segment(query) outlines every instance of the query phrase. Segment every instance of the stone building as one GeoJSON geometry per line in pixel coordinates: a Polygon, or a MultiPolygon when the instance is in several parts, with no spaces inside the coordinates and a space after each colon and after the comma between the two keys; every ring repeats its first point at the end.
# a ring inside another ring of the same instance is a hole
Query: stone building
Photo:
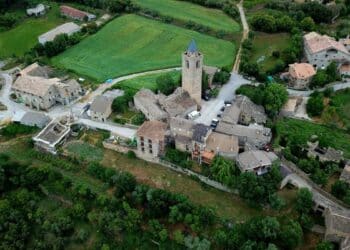
{"type": "Polygon", "coordinates": [[[87,20],[85,21],[90,21],[96,18],[96,16],[87,12],[79,10],[70,6],[62,5],[60,8],[61,15],[72,18],[78,20],[82,21],[87,20]]]}
{"type": "Polygon", "coordinates": [[[26,12],[28,16],[33,16],[37,17],[40,16],[45,15],[46,11],[46,9],[44,5],[45,4],[37,4],[36,6],[32,8],[28,8],[26,11],[26,12]]]}
{"type": "Polygon", "coordinates": [[[316,71],[312,65],[307,63],[295,63],[289,65],[288,80],[288,85],[290,88],[297,89],[306,89],[311,81],[313,77],[316,73],[316,71]]]}
{"type": "Polygon", "coordinates": [[[101,122],[105,122],[111,114],[112,112],[112,107],[113,99],[107,97],[102,95],[98,96],[97,96],[92,103],[90,109],[90,116],[92,120],[101,121],[101,122]]]}
{"type": "Polygon", "coordinates": [[[138,130],[136,135],[137,145],[137,153],[139,157],[145,159],[156,160],[165,153],[166,140],[167,128],[167,124],[159,121],[145,121],[142,125],[138,130]]]}
{"type": "Polygon", "coordinates": [[[333,38],[326,35],[321,35],[315,32],[311,32],[304,36],[304,49],[305,55],[309,64],[313,65],[314,68],[318,69],[322,69],[327,67],[330,63],[334,61],[339,64],[347,63],[350,62],[350,54],[349,50],[345,47],[343,43],[339,41],[337,41],[333,38]]]}
{"type": "Polygon", "coordinates": [[[205,154],[206,150],[206,142],[211,132],[211,128],[210,127],[203,124],[195,124],[193,128],[192,143],[192,158],[193,160],[197,160],[201,165],[203,158],[207,158],[207,162],[211,161],[215,155],[216,154],[205,154]],[[204,153],[204,157],[203,156],[204,153]]]}
{"type": "Polygon", "coordinates": [[[346,165],[343,170],[339,179],[350,184],[350,165],[346,165]]]}
{"type": "Polygon", "coordinates": [[[333,211],[330,209],[326,209],[325,216],[325,223],[326,229],[325,236],[325,240],[332,242],[338,243],[340,246],[338,248],[342,250],[346,250],[350,249],[350,216],[349,211],[333,211]]]}
{"type": "Polygon", "coordinates": [[[250,150],[252,151],[247,151],[242,153],[238,155],[237,160],[238,167],[239,167],[242,172],[253,172],[257,174],[258,175],[262,175],[268,172],[270,169],[274,161],[278,159],[277,155],[276,155],[272,152],[267,152],[259,150],[250,150]]]}
{"type": "Polygon", "coordinates": [[[199,106],[201,104],[202,88],[203,61],[203,55],[198,51],[197,46],[194,40],[192,40],[186,52],[183,53],[182,58],[182,88],[189,93],[189,94],[196,102],[199,106]]]}
{"type": "Polygon", "coordinates": [[[265,111],[263,107],[254,103],[247,97],[242,95],[237,95],[234,103],[232,106],[226,107],[222,115],[222,122],[233,124],[239,124],[248,125],[252,123],[262,124],[266,123],[267,117],[265,111]]]}
{"type": "Polygon", "coordinates": [[[211,132],[206,141],[206,144],[205,151],[212,152],[216,155],[219,155],[226,158],[233,159],[237,157],[239,150],[239,144],[238,137],[236,136],[231,135],[227,135],[215,132],[211,132]]]}
{"type": "Polygon", "coordinates": [[[65,141],[69,136],[71,131],[69,122],[70,122],[69,118],[58,118],[49,123],[37,136],[33,137],[33,140],[36,148],[43,151],[53,154],[57,154],[57,147],[63,143],[65,142],[65,141]]]}
{"type": "Polygon", "coordinates": [[[80,26],[72,22],[70,22],[58,26],[55,28],[39,36],[38,39],[39,43],[43,45],[47,42],[52,41],[54,40],[56,36],[63,34],[65,34],[69,36],[81,30],[80,26]]]}
{"type": "Polygon", "coordinates": [[[170,121],[170,129],[171,135],[174,140],[176,149],[186,152],[191,152],[192,150],[192,146],[193,128],[195,124],[193,121],[181,118],[171,118],[170,121]]]}
{"type": "Polygon", "coordinates": [[[46,71],[36,63],[34,63],[21,71],[12,86],[12,90],[15,95],[18,102],[21,102],[30,107],[34,109],[41,110],[47,110],[51,107],[57,103],[64,105],[66,105],[77,98],[78,98],[81,92],[81,88],[77,81],[74,80],[64,81],[58,78],[47,78],[44,76],[49,76],[42,71],[46,71]]]}

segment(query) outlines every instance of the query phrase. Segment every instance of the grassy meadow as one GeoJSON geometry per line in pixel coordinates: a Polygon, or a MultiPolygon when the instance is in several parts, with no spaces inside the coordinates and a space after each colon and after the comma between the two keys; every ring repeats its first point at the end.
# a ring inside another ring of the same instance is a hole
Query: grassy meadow
{"type": "Polygon", "coordinates": [[[182,1],[170,0],[134,0],[135,3],[141,7],[156,11],[163,15],[171,17],[185,22],[189,21],[206,26],[215,30],[221,30],[232,33],[240,31],[240,25],[235,21],[223,12],[219,10],[207,8],[191,3],[182,1]]]}
{"type": "Polygon", "coordinates": [[[275,50],[281,52],[289,46],[289,42],[290,36],[286,33],[270,34],[264,33],[256,33],[255,37],[253,41],[253,55],[250,62],[258,62],[261,66],[264,71],[272,69],[279,59],[273,57],[272,54],[275,50]]]}
{"type": "Polygon", "coordinates": [[[46,32],[67,21],[60,17],[59,10],[59,5],[56,3],[50,3],[51,8],[44,16],[36,18],[34,17],[28,17],[26,18],[12,29],[0,32],[0,58],[4,58],[9,57],[13,55],[20,56],[35,46],[38,42],[38,36],[46,32]]]}
{"type": "Polygon", "coordinates": [[[100,81],[132,73],[141,72],[163,68],[169,68],[181,65],[181,53],[185,50],[192,39],[195,39],[199,48],[203,53],[205,57],[205,62],[207,65],[220,66],[232,65],[236,49],[233,43],[174,26],[147,19],[136,15],[130,14],[117,18],[109,23],[97,33],[85,39],[77,45],[69,49],[52,59],[53,64],[59,67],[66,68],[80,74],[85,75],[100,81]]]}

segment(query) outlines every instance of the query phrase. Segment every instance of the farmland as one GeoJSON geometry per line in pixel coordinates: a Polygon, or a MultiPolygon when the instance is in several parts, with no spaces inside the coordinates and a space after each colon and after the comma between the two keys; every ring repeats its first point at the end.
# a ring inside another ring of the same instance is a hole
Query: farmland
{"type": "Polygon", "coordinates": [[[201,25],[206,26],[214,30],[221,30],[232,33],[233,32],[238,32],[240,28],[239,24],[220,10],[211,9],[207,8],[187,2],[182,1],[168,0],[134,0],[135,3],[140,6],[151,10],[156,11],[162,15],[171,17],[186,22],[190,21],[201,25]]]}
{"type": "Polygon", "coordinates": [[[51,8],[45,16],[39,18],[29,17],[31,18],[26,18],[20,23],[12,29],[6,31],[0,32],[0,58],[4,57],[8,57],[13,55],[20,56],[33,47],[37,44],[38,40],[37,41],[38,36],[46,32],[62,23],[66,21],[60,17],[58,5],[51,2],[51,8]]]}
{"type": "Polygon", "coordinates": [[[157,69],[174,67],[181,65],[181,54],[186,48],[191,39],[195,39],[199,48],[205,56],[205,61],[206,65],[221,66],[231,65],[234,59],[235,47],[233,43],[174,26],[158,22],[134,15],[125,15],[112,21],[96,34],[87,38],[77,45],[69,49],[63,53],[52,59],[53,64],[59,67],[66,68],[80,74],[91,77],[97,80],[102,81],[112,77],[116,77],[132,73],[141,72],[157,69]]]}

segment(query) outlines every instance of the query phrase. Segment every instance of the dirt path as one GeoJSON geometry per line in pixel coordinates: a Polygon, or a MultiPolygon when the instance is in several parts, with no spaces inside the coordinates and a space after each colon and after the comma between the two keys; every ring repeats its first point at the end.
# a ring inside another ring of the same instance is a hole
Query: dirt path
{"type": "Polygon", "coordinates": [[[243,28],[242,38],[239,50],[238,50],[232,72],[234,73],[238,73],[241,59],[242,44],[244,40],[246,40],[248,37],[249,31],[249,27],[244,10],[243,5],[243,1],[245,0],[241,0],[237,5],[238,10],[239,10],[241,21],[243,28]]]}

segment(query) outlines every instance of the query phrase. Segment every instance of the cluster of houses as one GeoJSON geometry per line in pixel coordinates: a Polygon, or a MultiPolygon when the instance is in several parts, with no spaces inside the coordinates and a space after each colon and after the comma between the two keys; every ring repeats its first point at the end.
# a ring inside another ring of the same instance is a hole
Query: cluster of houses
{"type": "Polygon", "coordinates": [[[332,61],[337,63],[340,75],[345,76],[350,76],[350,38],[348,37],[338,41],[333,38],[326,35],[321,35],[315,32],[310,32],[304,36],[304,52],[306,61],[301,63],[296,63],[289,65],[289,71],[280,76],[288,81],[288,87],[295,89],[306,89],[317,72],[318,69],[325,69],[332,61]]]}
{"type": "Polygon", "coordinates": [[[47,110],[57,103],[64,105],[68,104],[79,97],[83,93],[79,83],[75,80],[71,79],[60,79],[56,77],[52,78],[49,77],[50,71],[47,67],[42,67],[37,62],[20,71],[16,76],[13,85],[12,84],[13,98],[18,102],[23,103],[31,108],[38,110],[47,110]]]}
{"type": "Polygon", "coordinates": [[[182,87],[176,89],[174,93],[168,96],[161,94],[154,94],[151,90],[141,89],[134,97],[135,108],[142,112],[148,120],[138,130],[136,135],[137,143],[137,155],[144,159],[155,161],[164,156],[167,146],[173,145],[178,151],[190,153],[192,160],[210,165],[216,154],[237,161],[239,168],[243,171],[252,171],[259,175],[266,173],[277,158],[274,153],[263,151],[264,147],[270,142],[272,136],[270,128],[263,127],[267,119],[264,108],[255,104],[248,98],[244,96],[237,96],[233,104],[227,105],[222,113],[222,117],[215,128],[191,120],[188,115],[195,111],[200,110],[202,87],[203,56],[198,50],[193,40],[182,57],[182,87]]]}
{"type": "MultiPolygon", "coordinates": [[[[46,43],[54,40],[57,35],[65,34],[69,36],[81,30],[80,26],[73,22],[69,22],[58,26],[51,30],[39,36],[38,39],[39,43],[44,45],[46,43]]],[[[75,8],[63,4],[60,8],[60,14],[65,17],[79,21],[91,21],[97,18],[95,15],[75,8]]],[[[38,4],[36,7],[30,8],[26,10],[28,16],[33,16],[37,17],[45,15],[47,10],[50,7],[43,4],[38,4]]]]}

